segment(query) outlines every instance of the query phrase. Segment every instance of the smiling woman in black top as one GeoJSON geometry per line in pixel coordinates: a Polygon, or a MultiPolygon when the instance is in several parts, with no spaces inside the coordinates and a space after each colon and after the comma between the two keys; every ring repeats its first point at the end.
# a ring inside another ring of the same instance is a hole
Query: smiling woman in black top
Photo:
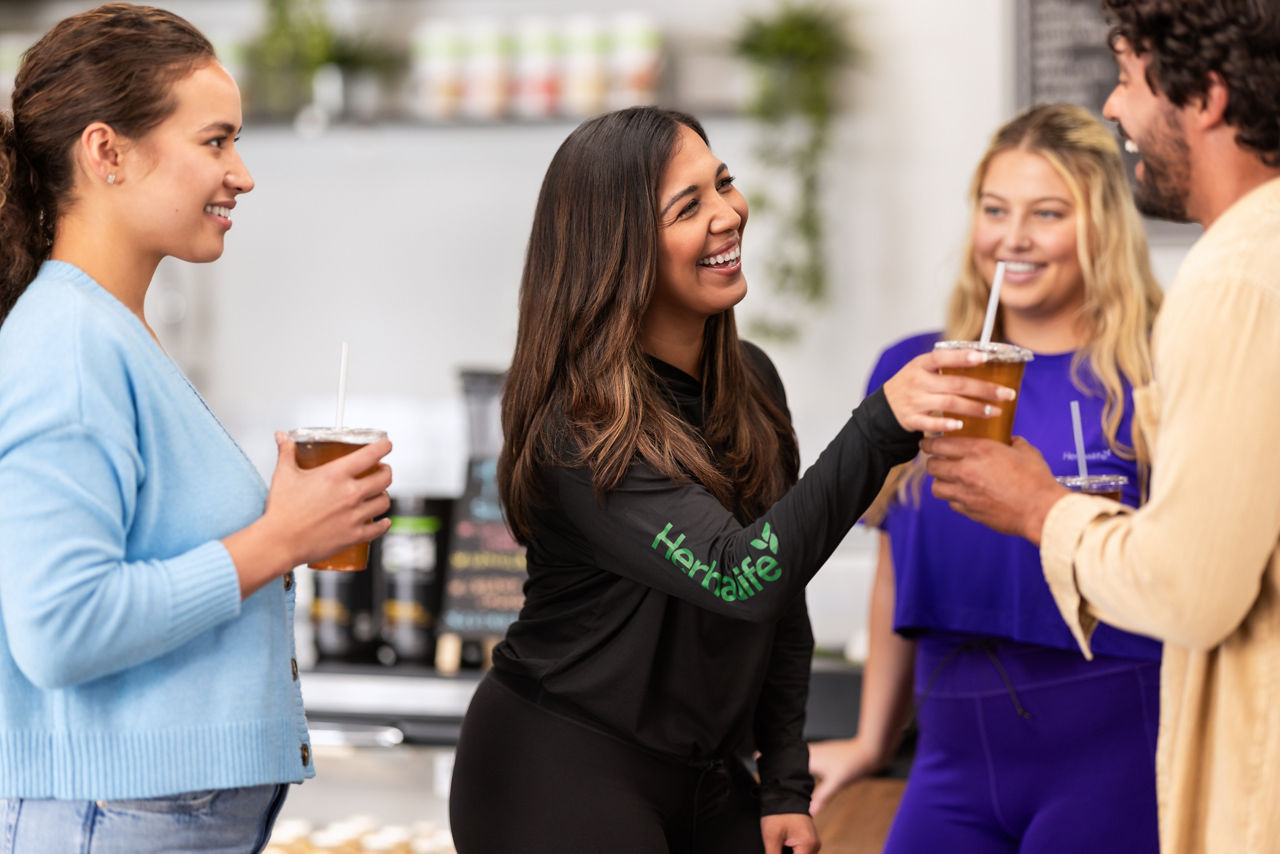
{"type": "Polygon", "coordinates": [[[919,432],[951,429],[955,424],[929,413],[944,410],[977,416],[998,403],[998,386],[935,372],[940,366],[964,363],[967,354],[929,354],[916,359],[859,406],[813,467],[798,480],[798,454],[781,381],[764,352],[738,339],[732,309],[747,293],[740,262],[747,207],[726,166],[711,154],[702,128],[690,115],[638,107],[587,121],[570,135],[552,160],[538,200],[522,283],[516,348],[503,396],[504,441],[498,475],[507,519],[528,553],[527,599],[468,710],[457,751],[450,818],[460,854],[524,852],[781,852],[783,845],[805,854],[819,847],[807,807],[812,786],[802,734],[812,640],[803,589],[877,493],[890,467],[915,457],[919,432]],[[758,750],[758,782],[745,763],[758,750]]]}

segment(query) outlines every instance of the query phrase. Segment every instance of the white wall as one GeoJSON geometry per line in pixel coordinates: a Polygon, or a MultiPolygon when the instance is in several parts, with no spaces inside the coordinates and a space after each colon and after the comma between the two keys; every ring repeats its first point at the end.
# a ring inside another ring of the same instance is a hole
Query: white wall
{"type": "MultiPolygon", "coordinates": [[[[392,458],[401,488],[452,491],[460,487],[464,442],[456,369],[460,366],[505,367],[513,343],[517,287],[527,231],[542,172],[572,122],[526,126],[344,128],[307,140],[282,127],[247,127],[240,147],[259,185],[237,208],[225,255],[218,263],[200,268],[165,262],[151,304],[174,321],[160,333],[253,459],[268,473],[273,457],[272,430],[330,418],[340,340],[352,343],[347,420],[389,427],[398,443],[392,458]]],[[[874,354],[897,337],[939,324],[966,222],[965,186],[990,132],[1013,112],[1013,0],[861,0],[851,5],[865,62],[848,77],[824,186],[832,301],[806,318],[801,342],[785,346],[767,343],[787,385],[804,461],[810,463],[859,401],[874,354]]],[[[602,11],[641,6],[651,11],[683,56],[671,69],[692,104],[745,89],[743,70],[725,58],[724,46],[746,11],[770,7],[764,0],[668,0],[587,2],[548,0],[537,7],[552,14],[586,7],[602,11]]],[[[813,583],[810,597],[820,642],[839,647],[863,623],[871,566],[870,539],[859,530],[813,583]]],[[[421,3],[334,1],[334,18],[377,25],[388,14],[520,13],[532,5],[514,0],[421,3]]],[[[715,152],[727,161],[748,193],[762,174],[751,153],[756,129],[747,121],[712,112],[705,121],[715,152]]],[[[744,242],[744,266],[753,288],[740,312],[743,321],[769,308],[772,297],[764,273],[771,227],[757,216],[744,242]]],[[[211,33],[234,33],[256,23],[258,4],[185,1],[168,4],[211,33]]],[[[1166,282],[1184,250],[1177,245],[1157,251],[1157,269],[1166,282]]],[[[89,4],[61,2],[41,12],[51,17],[89,4]]]]}

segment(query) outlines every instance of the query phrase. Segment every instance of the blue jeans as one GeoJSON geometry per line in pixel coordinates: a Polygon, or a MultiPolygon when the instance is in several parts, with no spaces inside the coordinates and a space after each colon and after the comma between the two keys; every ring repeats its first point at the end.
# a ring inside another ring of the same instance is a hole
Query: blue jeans
{"type": "Polygon", "coordinates": [[[264,847],[287,792],[287,785],[263,785],[248,787],[193,792],[148,799],[109,801],[86,801],[39,799],[0,799],[0,854],[186,854],[191,851],[206,854],[255,854],[264,847]]]}

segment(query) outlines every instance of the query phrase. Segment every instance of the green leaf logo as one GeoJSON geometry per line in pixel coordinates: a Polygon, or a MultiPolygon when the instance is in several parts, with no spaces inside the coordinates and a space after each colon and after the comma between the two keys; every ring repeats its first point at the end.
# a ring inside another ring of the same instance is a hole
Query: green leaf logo
{"type": "Polygon", "coordinates": [[[770,524],[766,522],[760,534],[760,537],[751,541],[751,545],[758,549],[768,549],[771,553],[776,554],[778,547],[778,539],[776,535],[771,532],[770,524]]]}

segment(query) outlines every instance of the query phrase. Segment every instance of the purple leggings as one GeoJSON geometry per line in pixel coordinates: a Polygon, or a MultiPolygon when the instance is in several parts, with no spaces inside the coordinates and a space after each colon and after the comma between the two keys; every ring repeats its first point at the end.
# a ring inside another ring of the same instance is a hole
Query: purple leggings
{"type": "Polygon", "coordinates": [[[920,736],[913,767],[884,850],[885,854],[1053,854],[1111,851],[1139,854],[1159,852],[1154,767],[1159,701],[1159,663],[1106,657],[1087,661],[1078,653],[1002,641],[929,636],[919,640],[915,671],[920,736]]]}

